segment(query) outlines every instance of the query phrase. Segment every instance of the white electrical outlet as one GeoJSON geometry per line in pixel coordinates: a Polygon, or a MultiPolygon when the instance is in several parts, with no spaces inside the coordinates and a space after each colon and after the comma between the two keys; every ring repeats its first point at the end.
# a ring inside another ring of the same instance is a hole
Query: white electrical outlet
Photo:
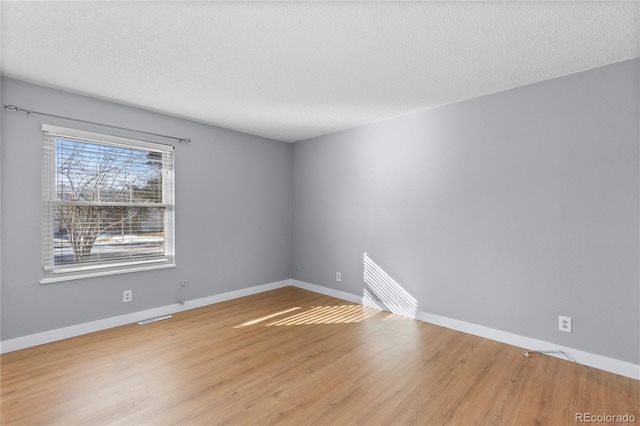
{"type": "Polygon", "coordinates": [[[559,316],[559,330],[562,331],[570,333],[572,332],[572,318],[563,316],[559,316]]]}
{"type": "Polygon", "coordinates": [[[127,290],[123,291],[123,303],[131,302],[132,300],[132,290],[127,290]]]}
{"type": "Polygon", "coordinates": [[[342,277],[341,276],[341,272],[336,272],[336,281],[340,282],[342,277]]]}

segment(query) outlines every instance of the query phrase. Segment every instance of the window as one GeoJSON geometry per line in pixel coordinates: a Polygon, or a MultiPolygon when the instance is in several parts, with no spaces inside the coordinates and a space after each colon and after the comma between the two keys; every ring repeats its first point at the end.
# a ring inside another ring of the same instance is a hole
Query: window
{"type": "Polygon", "coordinates": [[[173,147],[166,145],[43,125],[44,144],[43,196],[44,216],[44,276],[43,283],[78,278],[174,266],[174,202],[173,147]]]}

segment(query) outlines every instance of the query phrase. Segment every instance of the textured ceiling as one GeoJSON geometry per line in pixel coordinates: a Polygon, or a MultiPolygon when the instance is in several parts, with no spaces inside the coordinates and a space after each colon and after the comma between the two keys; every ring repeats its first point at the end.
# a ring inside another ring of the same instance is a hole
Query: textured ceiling
{"type": "Polygon", "coordinates": [[[59,2],[1,2],[2,75],[80,93],[279,140],[296,141],[436,106],[483,95],[640,56],[640,2],[303,2],[237,2],[145,1],[59,2]]]}

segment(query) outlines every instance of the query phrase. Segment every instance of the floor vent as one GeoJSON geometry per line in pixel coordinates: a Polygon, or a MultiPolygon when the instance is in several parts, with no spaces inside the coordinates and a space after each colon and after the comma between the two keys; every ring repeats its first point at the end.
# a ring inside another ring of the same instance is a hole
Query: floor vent
{"type": "Polygon", "coordinates": [[[159,321],[167,319],[172,318],[172,315],[162,315],[164,316],[160,316],[147,319],[143,320],[138,322],[139,325],[143,325],[159,321]]]}

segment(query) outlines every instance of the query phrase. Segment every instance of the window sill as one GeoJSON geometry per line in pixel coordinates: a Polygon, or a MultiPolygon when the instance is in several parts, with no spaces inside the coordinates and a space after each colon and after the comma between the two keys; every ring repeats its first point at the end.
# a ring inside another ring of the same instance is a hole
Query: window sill
{"type": "Polygon", "coordinates": [[[45,284],[68,281],[82,279],[128,273],[152,270],[172,268],[176,267],[175,263],[164,263],[166,264],[154,265],[150,265],[130,266],[116,269],[95,271],[91,272],[68,274],[61,274],[58,276],[54,276],[46,277],[40,280],[40,284],[45,284]]]}

